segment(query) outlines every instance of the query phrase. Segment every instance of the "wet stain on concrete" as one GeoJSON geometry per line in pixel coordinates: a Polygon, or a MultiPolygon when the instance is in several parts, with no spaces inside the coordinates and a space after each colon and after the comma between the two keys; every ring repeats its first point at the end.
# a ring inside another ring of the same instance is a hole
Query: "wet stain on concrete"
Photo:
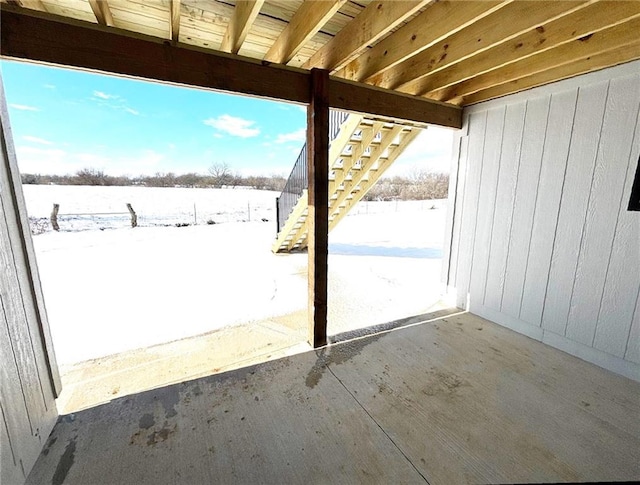
{"type": "Polygon", "coordinates": [[[157,431],[153,431],[152,433],[148,435],[147,444],[149,446],[154,446],[159,443],[167,440],[176,430],[176,424],[172,427],[168,427],[168,423],[165,421],[163,427],[157,431]]]}
{"type": "Polygon", "coordinates": [[[180,394],[178,388],[175,386],[171,386],[163,389],[156,397],[161,403],[163,407],[165,412],[165,416],[167,419],[173,417],[177,415],[176,405],[180,402],[180,394]]]}
{"type": "Polygon", "coordinates": [[[74,464],[77,436],[70,439],[58,463],[51,482],[52,485],[61,485],[65,480],[69,471],[74,464]]]}
{"type": "Polygon", "coordinates": [[[45,446],[45,447],[42,452],[44,454],[43,455],[47,456],[49,452],[51,447],[56,443],[57,439],[57,437],[50,437],[45,446]]]}
{"type": "Polygon", "coordinates": [[[306,386],[313,389],[319,382],[327,368],[327,365],[332,364],[340,365],[348,361],[361,353],[364,348],[374,342],[381,338],[384,334],[379,334],[364,338],[338,344],[321,349],[316,352],[317,357],[316,361],[306,377],[305,382],[306,386]]]}
{"type": "Polygon", "coordinates": [[[148,429],[155,425],[155,420],[153,414],[149,413],[145,413],[140,419],[139,423],[139,427],[142,429],[148,429]]]}

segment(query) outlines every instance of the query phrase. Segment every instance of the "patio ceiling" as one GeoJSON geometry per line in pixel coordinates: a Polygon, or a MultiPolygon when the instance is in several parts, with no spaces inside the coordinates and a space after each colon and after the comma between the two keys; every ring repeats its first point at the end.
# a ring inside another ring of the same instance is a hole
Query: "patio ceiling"
{"type": "Polygon", "coordinates": [[[333,76],[425,98],[464,106],[640,58],[640,1],[630,1],[475,1],[313,0],[237,0],[1,0],[17,6],[18,12],[28,9],[168,40],[175,44],[184,44],[259,60],[267,64],[280,64],[303,69],[320,68],[329,70],[333,76]]]}

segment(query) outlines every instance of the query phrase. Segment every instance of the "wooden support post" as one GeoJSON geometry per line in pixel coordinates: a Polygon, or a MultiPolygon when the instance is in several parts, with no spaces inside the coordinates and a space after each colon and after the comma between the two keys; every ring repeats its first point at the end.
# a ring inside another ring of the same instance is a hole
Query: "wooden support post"
{"type": "Polygon", "coordinates": [[[309,342],[315,349],[327,344],[327,271],[328,249],[328,171],[329,133],[329,74],[327,70],[311,69],[311,90],[310,101],[307,112],[308,182],[308,250],[309,342]]]}
{"type": "Polygon", "coordinates": [[[53,230],[58,231],[59,231],[59,227],[57,219],[58,214],[59,210],[59,204],[53,204],[53,209],[51,214],[50,219],[53,230]]]}
{"type": "Polygon", "coordinates": [[[137,227],[137,216],[135,212],[130,203],[127,203],[126,205],[129,212],[131,216],[131,227],[133,228],[137,227]]]}

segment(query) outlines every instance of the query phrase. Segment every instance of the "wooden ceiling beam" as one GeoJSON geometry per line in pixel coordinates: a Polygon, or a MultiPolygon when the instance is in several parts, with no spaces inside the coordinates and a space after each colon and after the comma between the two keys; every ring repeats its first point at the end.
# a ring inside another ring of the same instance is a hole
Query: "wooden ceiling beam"
{"type": "Polygon", "coordinates": [[[365,81],[373,76],[391,68],[427,48],[436,42],[469,25],[509,3],[512,0],[502,1],[476,1],[454,2],[446,0],[432,3],[428,8],[402,27],[347,64],[344,68],[337,72],[337,76],[356,81],[365,81]]]}
{"type": "Polygon", "coordinates": [[[572,64],[576,59],[583,59],[638,43],[640,28],[640,16],[629,21],[615,26],[580,38],[545,51],[537,55],[531,56],[476,77],[454,86],[447,88],[446,99],[466,98],[470,94],[520,79],[529,77],[539,73],[572,64]]]}
{"type": "Polygon", "coordinates": [[[45,7],[41,0],[4,0],[7,4],[14,5],[20,7],[27,8],[43,12],[47,12],[45,7]]]}
{"type": "Polygon", "coordinates": [[[170,0],[170,38],[175,42],[179,42],[179,37],[181,17],[180,6],[181,8],[181,0],[170,0]]]}
{"type": "Polygon", "coordinates": [[[291,20],[285,27],[265,56],[264,60],[270,62],[284,64],[288,63],[295,55],[325,24],[348,0],[305,0],[300,6],[293,16],[291,20]]]}
{"type": "Polygon", "coordinates": [[[529,76],[511,81],[477,92],[456,101],[463,102],[467,105],[489,100],[564,79],[569,78],[632,61],[640,58],[640,40],[635,43],[631,44],[573,61],[555,68],[536,73],[529,76]]]}
{"type": "Polygon", "coordinates": [[[223,38],[220,49],[221,51],[236,54],[238,53],[250,29],[258,15],[265,0],[237,0],[234,10],[233,16],[229,23],[223,38]]]}
{"type": "Polygon", "coordinates": [[[439,100],[450,99],[449,87],[501,67],[585,36],[617,25],[640,16],[640,1],[608,1],[594,3],[572,13],[529,31],[524,34],[425,78],[421,82],[416,94],[439,100]]]}
{"type": "Polygon", "coordinates": [[[89,3],[94,14],[97,20],[100,25],[113,27],[114,23],[113,19],[107,0],[89,0],[89,3]]]}
{"type": "MultiPolygon", "coordinates": [[[[300,103],[309,103],[310,77],[309,71],[278,65],[267,65],[260,61],[183,45],[175,45],[157,38],[27,10],[14,8],[0,4],[0,54],[7,58],[67,66],[80,69],[133,77],[300,103]]],[[[461,127],[462,111],[459,107],[331,77],[329,81],[330,107],[362,113],[369,113],[377,117],[408,121],[421,125],[428,123],[457,128],[461,127]]]]}
{"type": "Polygon", "coordinates": [[[371,84],[392,89],[397,89],[413,94],[420,89],[419,80],[433,73],[478,54],[527,31],[584,6],[587,2],[572,0],[545,2],[523,0],[510,3],[501,9],[464,29],[438,42],[419,54],[370,79],[371,84]]]}
{"type": "Polygon", "coordinates": [[[309,59],[302,67],[307,69],[318,68],[334,71],[341,68],[357,54],[368,46],[373,44],[408,18],[416,13],[421,8],[428,4],[432,0],[391,1],[379,0],[370,4],[356,17],[351,21],[309,59]]]}

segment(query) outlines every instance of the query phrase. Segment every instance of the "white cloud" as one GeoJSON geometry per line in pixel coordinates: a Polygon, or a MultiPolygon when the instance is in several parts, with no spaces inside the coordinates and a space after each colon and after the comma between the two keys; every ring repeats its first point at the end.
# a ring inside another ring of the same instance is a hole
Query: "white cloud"
{"type": "Polygon", "coordinates": [[[115,99],[119,98],[119,96],[105,93],[101,91],[93,91],[93,95],[97,98],[103,99],[104,100],[115,99]]]}
{"type": "Polygon", "coordinates": [[[290,142],[303,143],[306,138],[306,131],[305,127],[290,133],[283,134],[279,134],[276,139],[274,143],[286,143],[290,142]]]}
{"type": "Polygon", "coordinates": [[[210,118],[203,121],[204,124],[212,127],[215,129],[231,135],[243,138],[247,138],[254,137],[260,134],[260,130],[254,126],[256,122],[225,114],[215,118],[210,118]]]}
{"type": "Polygon", "coordinates": [[[40,144],[45,145],[53,145],[53,143],[47,140],[37,137],[26,135],[22,137],[22,139],[28,142],[40,144]]]}
{"type": "Polygon", "coordinates": [[[121,110],[133,115],[139,116],[140,112],[126,105],[127,100],[118,95],[114,94],[110,94],[100,91],[95,90],[91,99],[101,104],[117,110],[121,110]]]}
{"type": "Polygon", "coordinates": [[[26,111],[40,111],[39,108],[31,106],[19,104],[9,104],[9,106],[17,110],[26,111]]]}
{"type": "Polygon", "coordinates": [[[42,86],[48,89],[56,89],[56,86],[52,84],[45,84],[42,86]]]}

